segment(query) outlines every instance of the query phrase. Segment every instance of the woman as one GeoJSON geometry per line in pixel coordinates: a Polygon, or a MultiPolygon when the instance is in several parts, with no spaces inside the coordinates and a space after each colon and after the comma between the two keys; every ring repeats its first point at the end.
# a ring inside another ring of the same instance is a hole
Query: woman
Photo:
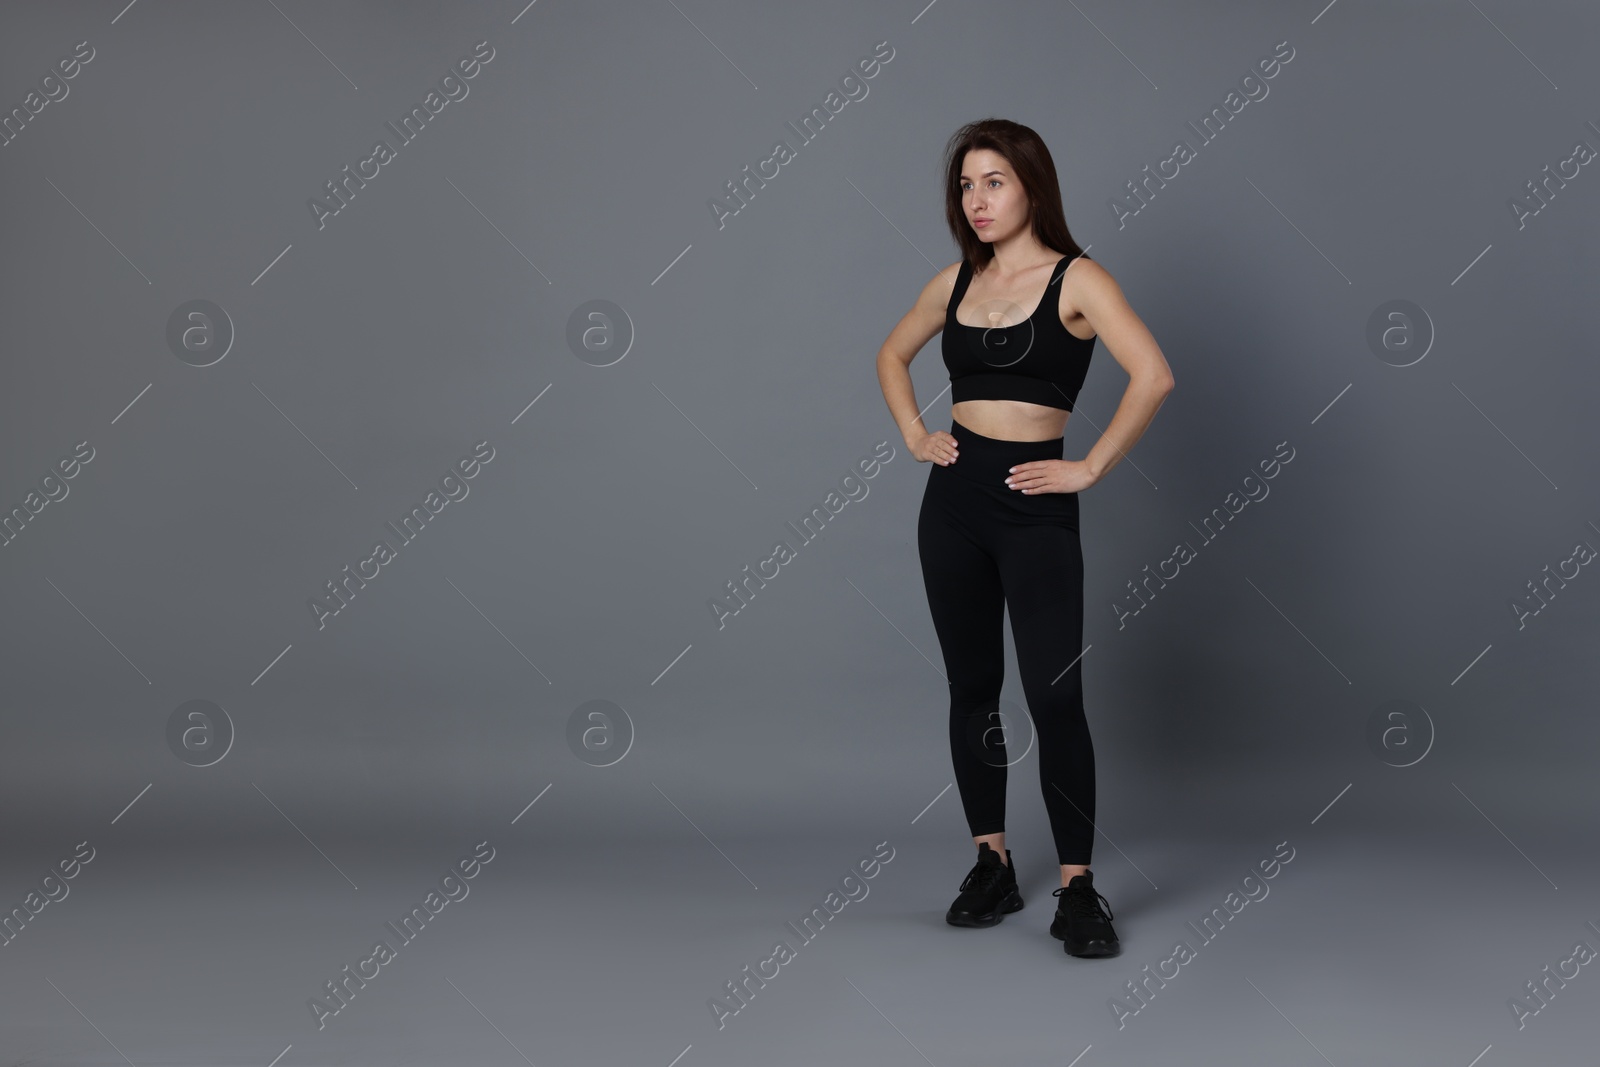
{"type": "Polygon", "coordinates": [[[1007,120],[987,119],[958,129],[945,152],[946,217],[963,257],[929,282],[880,348],[876,367],[886,402],[916,460],[932,462],[918,521],[919,553],[930,610],[943,653],[950,689],[949,732],[955,775],[978,857],[945,918],[955,926],[992,926],[1023,905],[1004,834],[1007,764],[997,705],[1004,677],[1002,615],[1008,608],[1023,687],[1038,739],[1041,786],[1061,867],[1062,889],[1051,931],[1071,956],[1111,956],[1120,951],[1106,900],[1093,886],[1094,759],[1083,703],[1082,654],[1083,566],[1079,537],[1079,493],[1101,480],[1144,433],[1175,382],[1160,349],[1107,271],[1084,255],[1067,230],[1053,158],[1034,130],[1007,120]],[[1083,460],[1063,459],[1063,431],[1098,336],[1130,378],[1113,419],[1083,460]],[[908,367],[921,348],[938,332],[952,387],[952,429],[928,431],[919,415],[908,367]]]}

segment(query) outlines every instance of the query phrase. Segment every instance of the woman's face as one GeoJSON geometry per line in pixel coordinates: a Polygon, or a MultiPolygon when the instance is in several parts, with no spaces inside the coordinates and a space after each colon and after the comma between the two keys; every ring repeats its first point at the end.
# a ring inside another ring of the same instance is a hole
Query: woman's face
{"type": "Polygon", "coordinates": [[[964,158],[960,177],[963,209],[969,223],[982,240],[992,243],[1014,235],[1030,223],[1030,206],[1025,192],[1004,157],[989,149],[969,151],[964,158]]]}

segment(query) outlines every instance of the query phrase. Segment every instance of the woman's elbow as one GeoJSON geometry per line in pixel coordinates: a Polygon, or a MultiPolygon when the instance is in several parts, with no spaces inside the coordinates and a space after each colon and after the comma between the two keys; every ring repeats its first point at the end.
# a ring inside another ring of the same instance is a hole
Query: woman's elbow
{"type": "Polygon", "coordinates": [[[876,361],[880,368],[891,368],[898,367],[902,369],[907,369],[915,356],[915,352],[907,354],[887,344],[879,350],[876,361]]]}
{"type": "Polygon", "coordinates": [[[1170,370],[1162,369],[1141,376],[1145,388],[1152,392],[1164,397],[1172,392],[1175,386],[1175,380],[1170,370]]]}

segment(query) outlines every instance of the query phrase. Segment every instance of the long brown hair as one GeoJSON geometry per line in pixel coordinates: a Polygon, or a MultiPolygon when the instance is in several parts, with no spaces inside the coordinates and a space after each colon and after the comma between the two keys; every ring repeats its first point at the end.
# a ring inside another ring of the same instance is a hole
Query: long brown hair
{"type": "Polygon", "coordinates": [[[1034,237],[1044,246],[1075,257],[1083,252],[1071,235],[1064,217],[1057,174],[1050,152],[1038,134],[1029,127],[1005,119],[991,118],[970,122],[956,131],[948,141],[944,154],[947,223],[965,259],[976,269],[986,266],[994,255],[993,247],[979,238],[968,222],[962,206],[961,169],[966,153],[989,148],[1005,158],[1020,182],[1031,205],[1031,221],[1034,237]]]}

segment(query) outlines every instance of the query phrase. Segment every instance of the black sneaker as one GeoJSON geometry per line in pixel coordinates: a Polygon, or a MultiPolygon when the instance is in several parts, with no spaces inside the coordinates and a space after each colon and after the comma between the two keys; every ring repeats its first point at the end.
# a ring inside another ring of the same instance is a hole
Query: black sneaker
{"type": "Polygon", "coordinates": [[[1053,891],[1060,898],[1055,918],[1050,927],[1050,935],[1063,941],[1066,953],[1079,957],[1105,957],[1118,955],[1120,944],[1110,922],[1109,902],[1093,888],[1092,872],[1071,877],[1067,886],[1053,891]]]}
{"type": "Polygon", "coordinates": [[[1014,868],[1010,865],[1011,853],[1008,848],[1004,862],[986,841],[979,845],[978,860],[959,887],[961,891],[947,912],[946,921],[952,925],[968,927],[988,927],[999,923],[1003,915],[1023,908],[1023,901],[1018,890],[1014,868]]]}

